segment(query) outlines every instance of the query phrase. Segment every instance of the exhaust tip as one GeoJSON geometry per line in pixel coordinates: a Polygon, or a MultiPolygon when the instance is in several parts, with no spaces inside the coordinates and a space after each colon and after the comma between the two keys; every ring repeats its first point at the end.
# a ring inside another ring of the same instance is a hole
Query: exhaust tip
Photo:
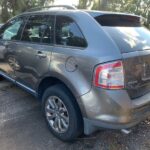
{"type": "Polygon", "coordinates": [[[121,132],[127,135],[131,133],[132,131],[133,130],[126,129],[122,129],[121,132]]]}

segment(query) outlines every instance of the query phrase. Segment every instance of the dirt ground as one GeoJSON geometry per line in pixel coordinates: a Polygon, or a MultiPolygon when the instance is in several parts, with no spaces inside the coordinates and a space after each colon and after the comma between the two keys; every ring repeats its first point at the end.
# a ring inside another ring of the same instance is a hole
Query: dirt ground
{"type": "Polygon", "coordinates": [[[49,131],[47,127],[41,112],[40,104],[35,98],[14,85],[6,81],[1,81],[0,84],[0,150],[150,150],[150,120],[147,120],[141,123],[137,126],[133,128],[133,132],[131,134],[127,135],[122,134],[120,131],[108,130],[104,130],[87,137],[77,139],[75,143],[65,143],[60,141],[53,136],[49,131]]]}

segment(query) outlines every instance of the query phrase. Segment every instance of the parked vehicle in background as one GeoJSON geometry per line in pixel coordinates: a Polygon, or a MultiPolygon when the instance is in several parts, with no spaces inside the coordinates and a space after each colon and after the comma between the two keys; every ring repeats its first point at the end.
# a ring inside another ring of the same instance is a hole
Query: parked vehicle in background
{"type": "Polygon", "coordinates": [[[137,124],[150,115],[150,31],[143,27],[139,16],[121,13],[94,11],[78,10],[71,6],[61,5],[33,9],[9,20],[0,30],[0,75],[11,81],[15,84],[23,88],[38,98],[41,102],[46,121],[50,130],[55,136],[64,141],[71,141],[84,133],[88,135],[102,128],[117,129],[127,129],[137,124]],[[50,8],[57,7],[54,9],[50,8]]]}

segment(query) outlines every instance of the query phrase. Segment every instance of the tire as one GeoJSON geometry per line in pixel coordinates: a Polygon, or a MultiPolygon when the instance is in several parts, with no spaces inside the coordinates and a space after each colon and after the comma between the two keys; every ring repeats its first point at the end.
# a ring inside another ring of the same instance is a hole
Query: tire
{"type": "Polygon", "coordinates": [[[1,81],[5,80],[3,76],[0,75],[0,81],[1,81]]]}
{"type": "Polygon", "coordinates": [[[1,75],[0,77],[0,81],[3,81],[4,79],[1,75]]]}
{"type": "Polygon", "coordinates": [[[70,92],[64,85],[60,84],[56,85],[55,85],[47,89],[44,94],[42,100],[42,108],[44,113],[45,119],[52,134],[61,140],[67,142],[73,141],[74,140],[83,133],[83,121],[82,117],[81,112],[75,99],[70,92]],[[59,113],[61,122],[62,123],[62,121],[64,122],[65,121],[61,118],[62,116],[60,115],[66,115],[65,118],[66,120],[65,124],[61,124],[62,125],[60,126],[65,128],[62,133],[61,131],[62,131],[60,127],[56,128],[60,121],[55,121],[58,119],[56,118],[50,121],[48,121],[48,118],[52,118],[52,117],[57,115],[55,114],[54,116],[54,112],[50,113],[49,112],[53,105],[48,102],[52,102],[56,101],[55,102],[56,107],[59,103],[59,108],[60,112],[61,110],[65,111],[61,114],[62,113],[59,113]],[[57,122],[57,126],[55,123],[52,122],[57,122]],[[64,127],[68,126],[67,127],[67,128],[64,127]],[[48,116],[51,115],[50,117],[48,116]],[[61,102],[62,100],[62,104],[61,102]],[[48,112],[47,110],[48,108],[48,112]],[[64,108],[61,108],[62,107],[64,108]],[[67,118],[69,119],[66,119],[67,118]]]}

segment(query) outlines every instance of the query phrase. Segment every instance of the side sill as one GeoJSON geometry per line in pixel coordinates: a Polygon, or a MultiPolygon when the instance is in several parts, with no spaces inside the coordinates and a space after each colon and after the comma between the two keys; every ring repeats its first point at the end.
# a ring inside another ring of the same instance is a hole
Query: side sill
{"type": "Polygon", "coordinates": [[[15,80],[8,76],[2,72],[0,70],[0,75],[6,79],[14,83],[15,83],[15,80]]]}
{"type": "Polygon", "coordinates": [[[25,90],[36,97],[37,97],[37,92],[34,90],[28,87],[23,84],[21,84],[21,83],[16,81],[15,84],[16,82],[16,86],[17,85],[25,90]]]}
{"type": "Polygon", "coordinates": [[[16,81],[2,72],[0,70],[0,75],[4,77],[6,79],[10,81],[20,87],[28,92],[34,96],[37,97],[37,95],[38,95],[36,91],[28,87],[23,84],[19,83],[21,82],[16,81]]]}

